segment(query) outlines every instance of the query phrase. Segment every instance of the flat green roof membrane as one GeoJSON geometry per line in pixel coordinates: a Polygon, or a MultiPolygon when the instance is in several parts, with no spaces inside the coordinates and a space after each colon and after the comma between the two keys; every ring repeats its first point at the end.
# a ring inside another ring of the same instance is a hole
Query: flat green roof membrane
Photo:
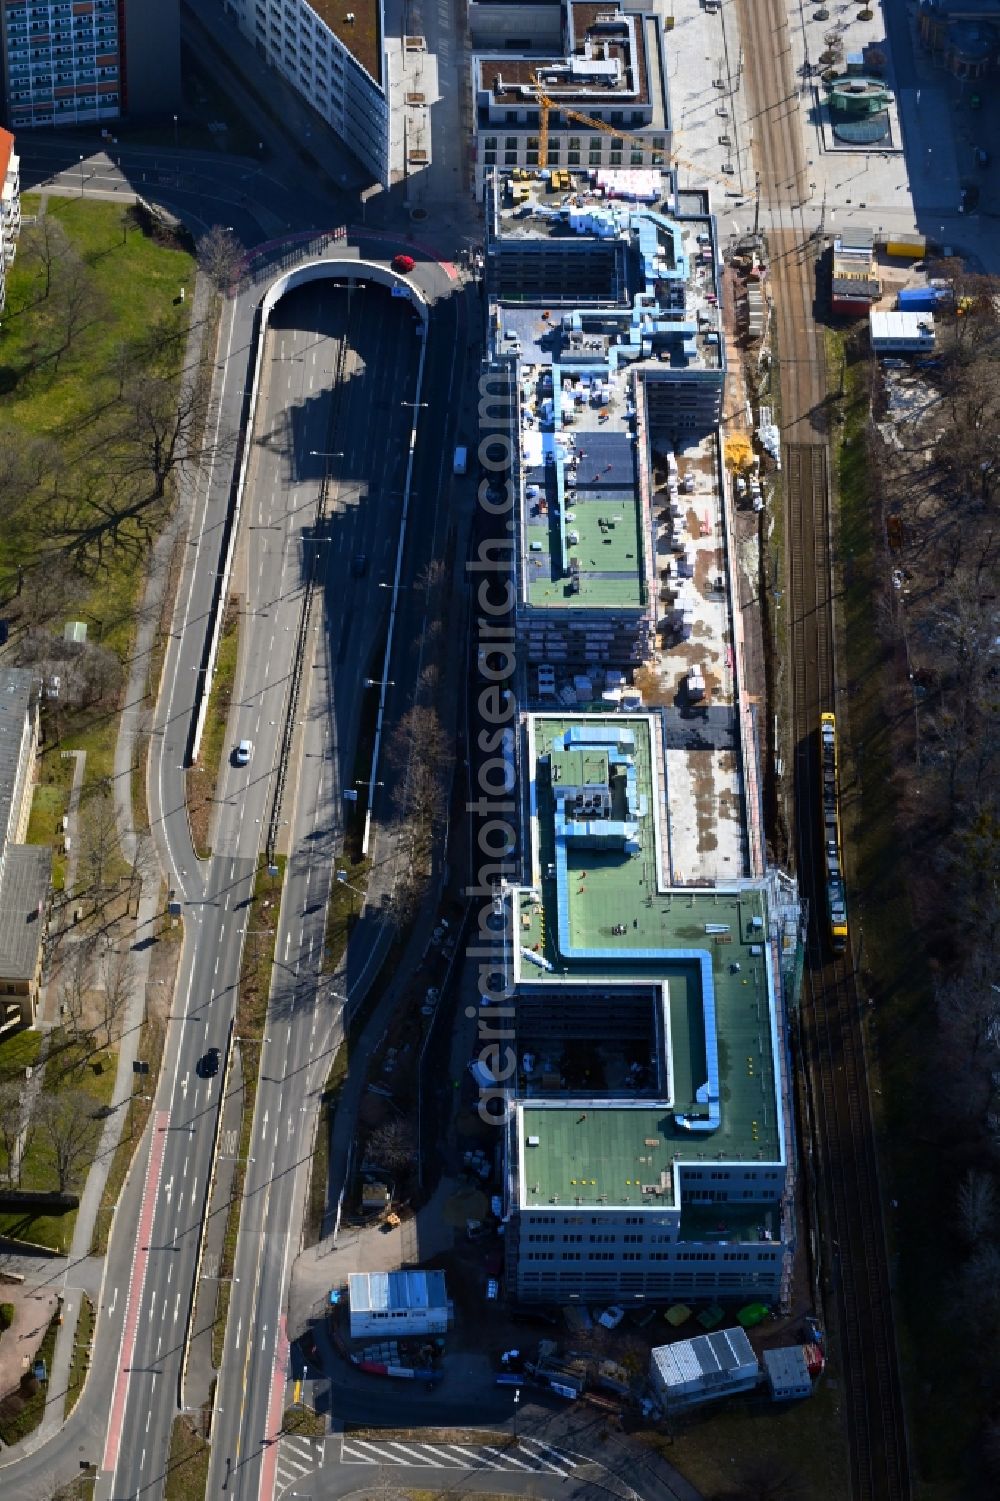
{"type": "Polygon", "coordinates": [[[570,787],[609,787],[609,758],[607,754],[598,751],[566,750],[552,753],[552,780],[554,785],[559,784],[570,787]]]}
{"type": "MultiPolygon", "coordinates": [[[[667,983],[672,1097],[665,1107],[643,1108],[643,1138],[656,1136],[661,1145],[649,1151],[657,1172],[676,1161],[746,1160],[777,1161],[781,1153],[767,968],[765,899],[761,890],[660,890],[652,809],[655,800],[648,720],[630,716],[540,716],[533,719],[536,762],[574,727],[595,724],[632,732],[637,793],[645,799],[636,852],[569,845],[567,852],[567,935],[559,934],[552,799],[548,778],[536,779],[538,890],[514,893],[514,922],[522,976],[534,983],[667,983]],[[707,955],[713,987],[721,1122],[713,1131],[694,1131],[674,1124],[674,1114],[697,1116],[705,1112],[695,1093],[706,1082],[706,1039],[699,953],[707,955]],[[572,957],[588,949],[593,957],[572,957]]],[[[556,1119],[561,1108],[525,1106],[525,1135],[539,1135],[540,1146],[524,1151],[525,1186],[540,1185],[528,1202],[545,1203],[554,1193],[596,1204],[605,1193],[609,1203],[661,1203],[628,1180],[639,1178],[634,1111],[603,1103],[590,1110],[583,1104],[565,1106],[575,1129],[556,1119]],[[608,1161],[603,1175],[586,1167],[602,1153],[608,1161]],[[569,1150],[572,1164],[564,1172],[560,1154],[569,1150]]]]}
{"type": "Polygon", "coordinates": [[[569,507],[573,518],[565,520],[566,533],[575,533],[580,541],[568,547],[569,558],[579,564],[580,592],[571,592],[571,573],[562,574],[558,516],[550,506],[546,514],[534,514],[528,502],[524,538],[527,563],[527,595],[531,606],[610,607],[642,609],[644,598],[641,579],[641,545],[639,529],[639,509],[634,496],[621,490],[606,497],[587,495],[575,497],[569,507]],[[541,551],[531,551],[531,543],[541,543],[541,551]]]}

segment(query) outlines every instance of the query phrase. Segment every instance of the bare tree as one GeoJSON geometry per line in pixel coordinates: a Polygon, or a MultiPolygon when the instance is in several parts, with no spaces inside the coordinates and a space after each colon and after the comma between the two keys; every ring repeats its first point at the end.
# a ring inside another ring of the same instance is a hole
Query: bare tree
{"type": "Polygon", "coordinates": [[[121,660],[115,652],[99,643],[88,641],[74,659],[72,676],[75,696],[80,704],[87,707],[116,702],[122,683],[124,674],[121,660]]]}
{"type": "Polygon", "coordinates": [[[73,1037],[79,1038],[85,1031],[85,1017],[90,971],[90,957],[85,946],[78,943],[73,946],[72,954],[60,979],[58,992],[61,1012],[67,1029],[73,1037]]]}
{"type": "Polygon", "coordinates": [[[22,260],[26,259],[41,268],[44,283],[43,298],[48,300],[59,264],[72,253],[66,232],[61,222],[48,214],[42,214],[33,225],[26,226],[20,238],[20,253],[22,260]]]}
{"type": "Polygon", "coordinates": [[[183,380],[179,393],[176,381],[169,376],[146,372],[136,375],[126,389],[124,401],[124,418],[120,434],[123,445],[116,467],[121,476],[152,479],[152,496],[144,495],[134,510],[164,495],[168,478],[178,465],[187,462],[199,462],[215,453],[232,452],[236,435],[227,432],[210,437],[208,394],[203,385],[195,380],[183,380]]]}
{"type": "Polygon", "coordinates": [[[109,1049],[120,1035],[120,1023],[131,995],[135,977],[135,968],[131,951],[128,947],[109,945],[105,949],[100,968],[100,982],[97,993],[100,1009],[99,1025],[103,1032],[103,1046],[109,1049]]]}
{"type": "Polygon", "coordinates": [[[94,1103],[92,1097],[80,1090],[62,1090],[58,1092],[40,1094],[36,1108],[40,1130],[45,1137],[51,1150],[57,1190],[63,1194],[77,1186],[93,1155],[101,1129],[94,1117],[94,1103]]]}
{"type": "Polygon", "coordinates": [[[984,1130],[991,1113],[995,1110],[1000,1079],[1000,995],[992,989],[992,971],[987,955],[976,955],[965,972],[939,982],[935,987],[938,1010],[942,1091],[956,1120],[967,1120],[984,1130]]]}
{"type": "Polygon", "coordinates": [[[113,800],[108,789],[103,787],[96,791],[86,804],[82,821],[82,848],[84,864],[89,873],[93,888],[100,894],[107,890],[112,865],[119,852],[119,840],[113,800]]]}
{"type": "Polygon", "coordinates": [[[404,1173],[415,1161],[417,1142],[412,1125],[406,1118],[398,1117],[385,1122],[374,1130],[369,1137],[365,1149],[365,1164],[396,1174],[404,1173]]]}
{"type": "Polygon", "coordinates": [[[21,429],[5,424],[0,427],[0,516],[7,517],[14,515],[39,492],[58,464],[58,453],[54,445],[47,440],[32,436],[21,429]]]}
{"type": "Polygon", "coordinates": [[[102,301],[86,263],[74,253],[64,258],[57,283],[58,314],[63,340],[54,353],[54,363],[57,370],[63,355],[70,350],[80,333],[100,316],[102,301]]]}
{"type": "Polygon", "coordinates": [[[451,747],[436,711],[431,705],[415,704],[400,720],[389,741],[388,754],[389,764],[397,774],[395,793],[396,806],[403,818],[412,825],[415,834],[427,836],[443,814],[447,778],[451,765],[451,747]]]}
{"type": "Polygon", "coordinates": [[[216,224],[197,242],[197,257],[199,266],[219,290],[228,290],[237,279],[246,253],[245,248],[232,232],[224,226],[216,224]]]}
{"type": "Polygon", "coordinates": [[[970,1168],[960,1182],[956,1196],[959,1230],[963,1237],[970,1245],[974,1245],[991,1232],[996,1222],[997,1212],[996,1181],[990,1173],[970,1168]]]}
{"type": "Polygon", "coordinates": [[[0,1083],[0,1147],[3,1153],[3,1171],[8,1187],[15,1188],[20,1186],[22,1157],[28,1146],[32,1128],[28,1099],[22,1082],[8,1080],[0,1083]]]}

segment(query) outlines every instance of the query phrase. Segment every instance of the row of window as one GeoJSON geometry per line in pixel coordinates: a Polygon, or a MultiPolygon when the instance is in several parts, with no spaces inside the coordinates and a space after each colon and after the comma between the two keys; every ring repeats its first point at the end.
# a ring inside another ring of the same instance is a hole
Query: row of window
{"type": "MultiPolygon", "coordinates": [[[[509,167],[521,165],[539,167],[538,149],[528,147],[522,155],[517,149],[507,149],[502,153],[486,150],[483,158],[486,168],[500,165],[499,156],[503,157],[502,165],[509,167]]],[[[579,167],[584,164],[579,150],[568,148],[564,159],[560,139],[550,137],[545,165],[579,167]]],[[[647,162],[655,166],[664,164],[665,158],[664,152],[650,148],[630,147],[628,151],[629,166],[641,166],[647,162]]],[[[604,137],[595,137],[591,140],[586,166],[595,167],[605,163],[604,137]]],[[[611,140],[607,154],[607,161],[610,166],[622,166],[626,158],[621,143],[611,140]]]]}
{"type": "MultiPolygon", "coordinates": [[[[720,1260],[717,1252],[626,1252],[618,1253],[607,1251],[582,1253],[575,1251],[567,1251],[559,1254],[549,1251],[528,1251],[522,1259],[531,1262],[549,1262],[557,1259],[563,1262],[577,1262],[585,1260],[591,1263],[612,1261],[631,1262],[642,1261],[709,1262],[716,1263],[720,1260]]],[[[721,1258],[722,1262],[751,1261],[750,1252],[725,1252],[721,1258]]],[[[757,1252],[753,1259],[756,1263],[773,1262],[778,1259],[778,1251],[757,1252]]]]}
{"type": "Polygon", "coordinates": [[[774,1288],[774,1273],[763,1275],[753,1272],[685,1273],[623,1273],[618,1275],[593,1272],[570,1274],[531,1270],[519,1274],[518,1283],[522,1293],[545,1288],[562,1291],[579,1289],[596,1298],[602,1289],[609,1294],[626,1294],[633,1292],[644,1296],[675,1295],[679,1292],[694,1289],[747,1288],[751,1287],[774,1288]]]}

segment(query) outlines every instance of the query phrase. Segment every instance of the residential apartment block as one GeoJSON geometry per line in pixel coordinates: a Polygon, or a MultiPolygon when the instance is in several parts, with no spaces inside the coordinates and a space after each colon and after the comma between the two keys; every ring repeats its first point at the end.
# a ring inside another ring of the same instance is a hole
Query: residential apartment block
{"type": "Polygon", "coordinates": [[[0,668],[0,1027],[32,1024],[36,1013],[51,874],[51,852],[47,845],[25,845],[34,786],[34,771],[39,732],[38,696],[32,673],[25,669],[0,668]]]}
{"type": "Polygon", "coordinates": [[[388,105],[382,0],[353,0],[354,8],[340,0],[224,0],[225,6],[262,57],[297,89],[381,184],[389,184],[390,115],[388,105]]]}
{"type": "Polygon", "coordinates": [[[179,0],[0,0],[0,47],[2,51],[4,100],[8,121],[15,129],[111,121],[123,116],[155,116],[176,110],[180,102],[179,0]]]}
{"type": "Polygon", "coordinates": [[[6,298],[6,271],[14,259],[21,221],[20,197],[19,159],[15,152],[15,137],[9,132],[0,127],[0,314],[4,309],[6,298]]]}
{"type": "Polygon", "coordinates": [[[473,89],[476,113],[477,191],[492,168],[640,168],[667,164],[672,136],[663,25],[658,15],[629,10],[619,1],[567,0],[561,14],[561,46],[552,48],[548,6],[536,8],[524,6],[518,7],[518,15],[531,30],[522,40],[512,40],[503,24],[505,7],[494,6],[477,20],[479,38],[497,34],[506,50],[481,52],[473,59],[473,89]],[[543,114],[548,122],[544,162],[540,160],[543,114]]]}

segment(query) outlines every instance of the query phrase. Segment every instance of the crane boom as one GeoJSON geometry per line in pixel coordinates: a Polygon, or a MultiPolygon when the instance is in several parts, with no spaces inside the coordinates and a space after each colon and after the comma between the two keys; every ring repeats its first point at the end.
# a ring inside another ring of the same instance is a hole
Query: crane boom
{"type": "MultiPolygon", "coordinates": [[[[549,117],[552,110],[560,111],[568,118],[618,139],[635,144],[645,151],[650,145],[648,138],[623,130],[597,118],[576,110],[565,108],[543,92],[536,77],[534,84],[536,97],[539,108],[539,128],[538,167],[543,168],[548,166],[549,117]]],[[[732,177],[715,173],[692,161],[672,155],[663,159],[662,166],[686,167],[701,177],[713,180],[728,188],[732,181],[732,177]]]]}

